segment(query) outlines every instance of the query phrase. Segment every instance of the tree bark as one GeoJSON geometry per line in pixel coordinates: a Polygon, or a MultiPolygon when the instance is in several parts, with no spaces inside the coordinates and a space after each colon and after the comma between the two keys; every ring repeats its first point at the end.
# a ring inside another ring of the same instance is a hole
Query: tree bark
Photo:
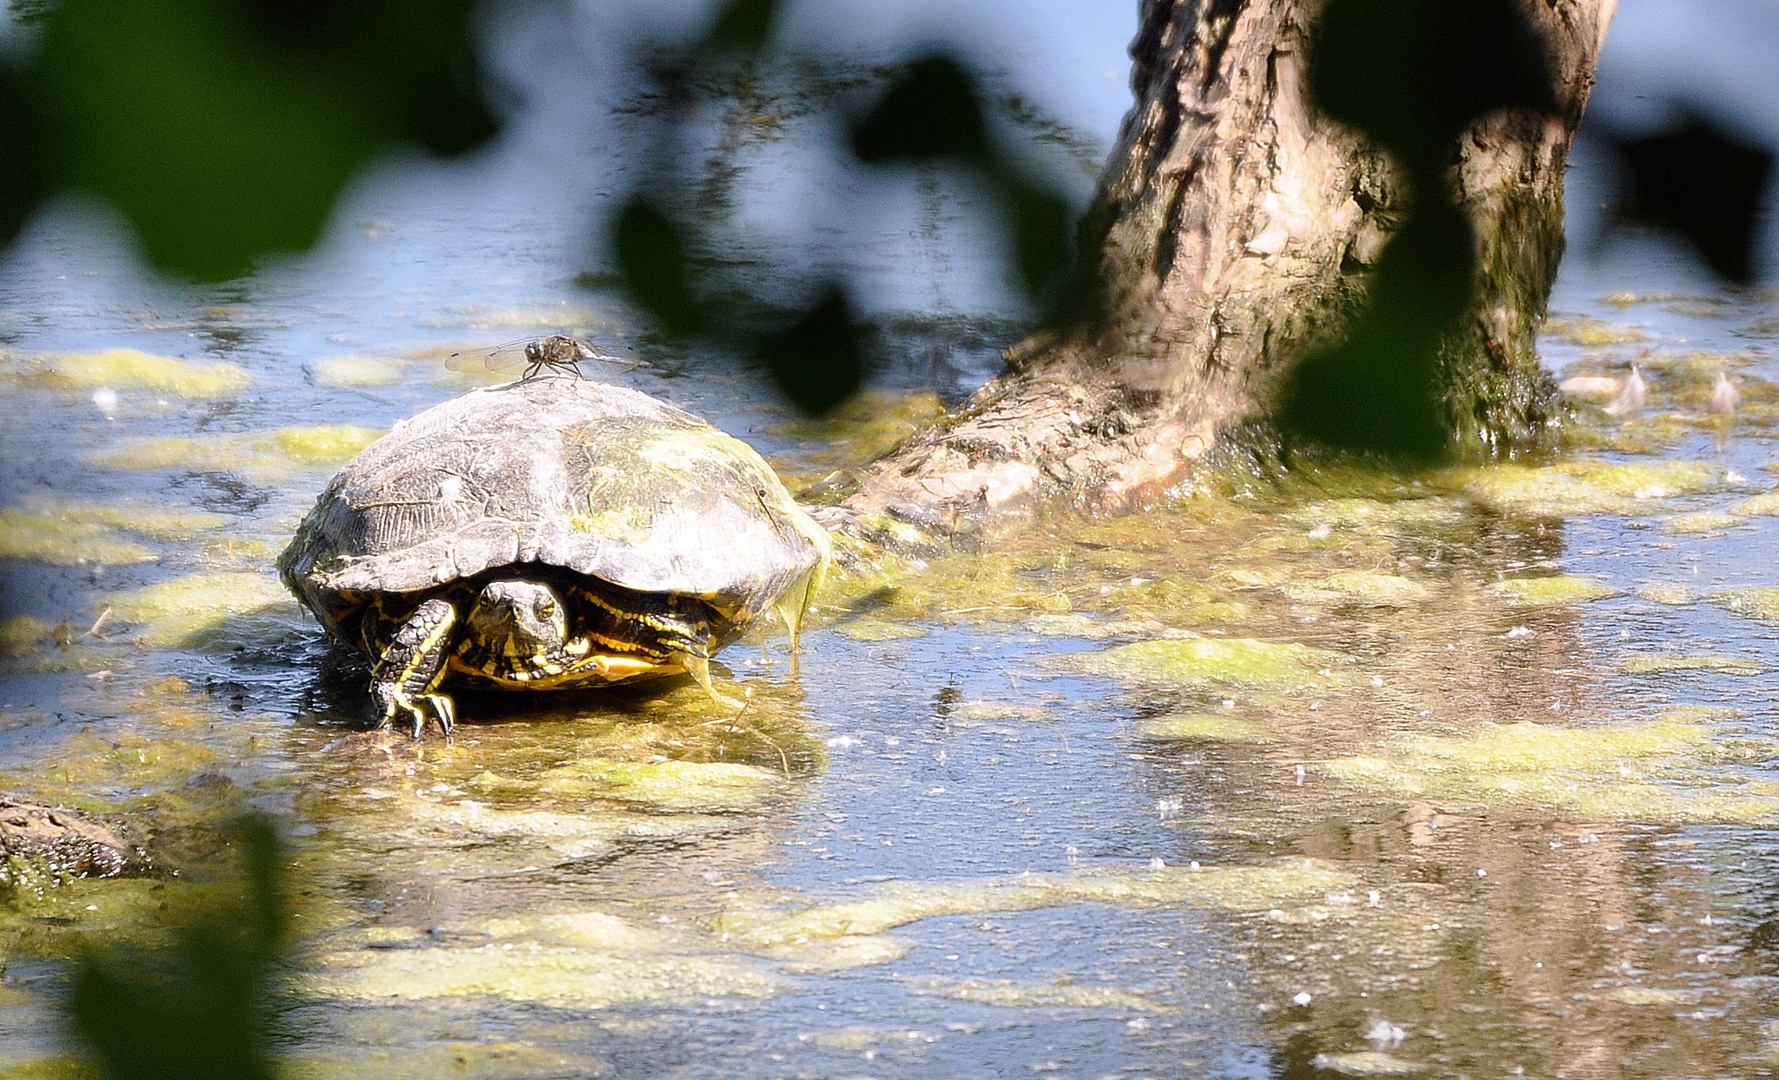
{"type": "MultiPolygon", "coordinates": [[[[1182,483],[1191,466],[1272,405],[1281,374],[1307,350],[1335,335],[1363,298],[1369,273],[1402,217],[1404,184],[1389,159],[1361,136],[1318,115],[1306,98],[1305,45],[1324,0],[1142,0],[1139,32],[1131,47],[1135,100],[1082,231],[1082,258],[1098,260],[1094,291],[1080,316],[1008,350],[1008,371],[982,388],[960,412],[871,467],[843,506],[859,521],[884,514],[948,532],[1059,499],[1089,513],[1133,510],[1182,483]]],[[[1508,454],[1538,439],[1554,419],[1555,393],[1537,361],[1533,345],[1563,248],[1562,182],[1567,153],[1591,88],[1597,53],[1616,0],[1526,0],[1526,10],[1547,40],[1560,108],[1555,116],[1500,112],[1475,123],[1463,138],[1451,180],[1476,232],[1478,275],[1469,315],[1442,345],[1439,374],[1448,426],[1461,453],[1508,454]]]]}

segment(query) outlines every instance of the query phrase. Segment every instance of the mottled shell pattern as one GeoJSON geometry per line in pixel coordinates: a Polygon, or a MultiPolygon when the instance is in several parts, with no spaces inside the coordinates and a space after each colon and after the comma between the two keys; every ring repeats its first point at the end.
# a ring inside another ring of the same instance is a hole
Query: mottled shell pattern
{"type": "Polygon", "coordinates": [[[331,631],[375,593],[419,593],[493,569],[539,564],[595,577],[638,592],[683,594],[700,598],[726,623],[721,639],[734,637],[776,604],[794,626],[828,562],[831,544],[825,531],[797,506],[771,469],[752,448],[701,420],[634,390],[565,375],[540,377],[466,393],[404,421],[353,459],[334,477],[278,562],[284,581],[331,631]]]}

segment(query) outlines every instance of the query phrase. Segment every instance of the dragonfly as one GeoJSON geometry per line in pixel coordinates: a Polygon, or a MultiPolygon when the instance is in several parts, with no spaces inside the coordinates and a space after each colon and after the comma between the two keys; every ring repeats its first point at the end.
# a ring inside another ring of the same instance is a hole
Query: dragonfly
{"type": "Polygon", "coordinates": [[[486,349],[473,349],[454,353],[445,360],[446,369],[461,372],[507,372],[523,367],[522,381],[530,379],[547,370],[553,373],[571,373],[577,377],[586,377],[580,366],[588,363],[604,374],[621,374],[639,366],[640,360],[614,355],[581,338],[558,334],[535,339],[521,339],[486,349]]]}

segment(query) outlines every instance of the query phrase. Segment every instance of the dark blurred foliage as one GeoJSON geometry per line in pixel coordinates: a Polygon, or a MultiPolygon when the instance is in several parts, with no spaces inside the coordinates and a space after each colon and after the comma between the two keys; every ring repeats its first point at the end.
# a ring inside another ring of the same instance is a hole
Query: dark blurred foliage
{"type": "MultiPolygon", "coordinates": [[[[834,275],[813,284],[809,307],[787,311],[747,289],[747,282],[701,283],[694,264],[702,239],[693,216],[648,193],[685,188],[682,160],[661,152],[634,193],[612,219],[610,234],[624,291],[672,337],[701,336],[754,357],[784,396],[805,412],[821,415],[845,401],[870,376],[865,326],[858,320],[844,282],[834,275]]],[[[990,131],[977,78],[954,57],[935,53],[906,64],[874,101],[847,117],[850,150],[861,163],[882,167],[938,162],[967,171],[982,183],[999,210],[1020,275],[1032,296],[1054,316],[1065,306],[1062,283],[1069,280],[1075,215],[1046,179],[1007,153],[990,131]]],[[[702,39],[649,66],[665,102],[655,147],[673,147],[691,120],[695,88],[724,84],[713,72],[745,70],[765,57],[777,11],[777,0],[733,0],[719,11],[712,28],[702,39]]]]}
{"type": "Polygon", "coordinates": [[[1447,176],[1457,159],[1457,139],[1476,119],[1503,108],[1555,112],[1557,104],[1545,45],[1517,0],[1332,0],[1311,37],[1308,80],[1315,105],[1333,119],[1365,133],[1388,151],[1405,178],[1407,214],[1377,265],[1366,301],[1339,341],[1305,358],[1287,379],[1278,420],[1288,433],[1336,448],[1375,453],[1395,459],[1430,460],[1449,444],[1438,382],[1440,344],[1466,314],[1476,277],[1476,235],[1447,176]]]}
{"type": "Polygon", "coordinates": [[[27,59],[0,72],[0,240],[10,241],[34,202],[61,189],[87,190],[107,198],[129,217],[154,265],[201,280],[219,280],[243,274],[263,252],[311,246],[348,177],[368,156],[393,143],[416,145],[438,154],[457,154],[482,144],[497,130],[469,37],[473,0],[60,0],[38,18],[36,46],[27,59]]]}
{"type": "Polygon", "coordinates": [[[1754,246],[1764,196],[1773,172],[1774,152],[1747,141],[1698,116],[1684,115],[1672,128],[1654,135],[1632,136],[1606,130],[1604,136],[1622,162],[1628,193],[1617,215],[1623,221],[1672,229],[1688,239],[1714,273],[1740,286],[1754,283],[1754,246]]]}
{"type": "MultiPolygon", "coordinates": [[[[401,143],[450,156],[481,145],[498,129],[487,83],[471,44],[474,0],[11,0],[16,19],[31,25],[34,44],[0,63],[0,242],[9,241],[40,200],[63,190],[89,190],[111,201],[130,219],[154,265],[205,281],[244,274],[262,253],[313,244],[348,176],[372,154],[401,143]]],[[[1330,444],[1412,458],[1433,454],[1445,441],[1433,384],[1435,345],[1464,307],[1473,246],[1445,179],[1460,131],[1492,109],[1554,109],[1545,50],[1517,0],[1332,0],[1312,37],[1310,87],[1320,109],[1385,146],[1410,179],[1410,216],[1377,269],[1374,293],[1344,342],[1306,359],[1282,399],[1286,428],[1330,444]]],[[[870,349],[839,267],[812,275],[804,308],[756,295],[758,281],[710,279],[704,226],[672,196],[689,185],[691,165],[676,158],[698,97],[770,60],[780,0],[728,0],[699,39],[661,48],[634,46],[665,107],[641,181],[608,222],[620,285],[668,338],[704,340],[740,357],[754,357],[785,395],[808,412],[830,408],[868,378],[870,349]]],[[[1067,320],[1095,290],[1091,257],[1075,268],[1075,216],[1051,179],[1010,153],[989,122],[978,78],[957,58],[938,51],[906,64],[871,101],[837,99],[856,160],[880,168],[932,163],[973,177],[994,204],[1021,280],[1047,320],[1067,320]]],[[[1671,134],[1615,140],[1635,185],[1629,218],[1681,230],[1730,281],[1748,281],[1756,211],[1772,156],[1695,121],[1671,134]]]]}
{"type": "Polygon", "coordinates": [[[75,1034],[109,1080],[271,1080],[279,1074],[273,1048],[288,993],[281,984],[287,975],[282,962],[288,942],[288,919],[281,877],[281,845],[270,823],[256,818],[239,823],[234,840],[240,856],[239,881],[219,883],[219,899],[175,930],[173,945],[162,950],[96,951],[80,963],[74,977],[68,1008],[75,1034]]]}

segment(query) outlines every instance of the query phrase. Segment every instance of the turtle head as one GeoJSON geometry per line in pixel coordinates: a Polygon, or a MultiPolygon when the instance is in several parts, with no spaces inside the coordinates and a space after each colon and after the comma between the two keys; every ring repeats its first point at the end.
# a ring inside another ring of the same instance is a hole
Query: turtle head
{"type": "Polygon", "coordinates": [[[559,654],[568,641],[568,626],[563,604],[549,586],[527,581],[503,580],[491,582],[483,587],[468,615],[469,630],[494,655],[527,657],[559,654]]]}

